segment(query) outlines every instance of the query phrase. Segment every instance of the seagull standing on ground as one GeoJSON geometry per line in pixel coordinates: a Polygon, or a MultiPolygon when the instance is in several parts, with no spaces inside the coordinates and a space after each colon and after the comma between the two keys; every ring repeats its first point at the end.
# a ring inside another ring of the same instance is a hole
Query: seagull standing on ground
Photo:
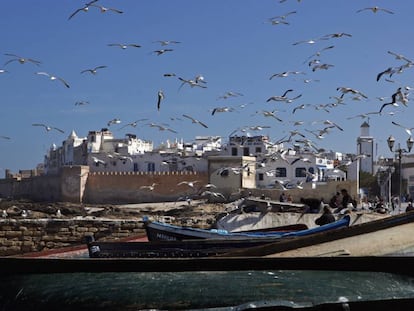
{"type": "Polygon", "coordinates": [[[145,190],[152,191],[154,190],[156,185],[159,185],[156,183],[151,184],[153,185],[145,185],[140,187],[139,189],[141,190],[145,190]]]}

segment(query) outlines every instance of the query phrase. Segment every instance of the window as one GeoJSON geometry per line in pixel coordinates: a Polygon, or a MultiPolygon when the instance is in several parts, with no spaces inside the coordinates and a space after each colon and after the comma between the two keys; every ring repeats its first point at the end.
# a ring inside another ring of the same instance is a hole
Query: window
{"type": "Polygon", "coordinates": [[[258,179],[259,181],[263,181],[264,179],[264,174],[263,173],[259,173],[258,175],[258,179]]]}
{"type": "Polygon", "coordinates": [[[287,177],[287,172],[286,168],[282,167],[277,167],[276,170],[276,174],[275,174],[276,176],[274,177],[287,177]]]}
{"type": "Polygon", "coordinates": [[[232,156],[237,156],[238,154],[237,148],[236,147],[232,147],[232,156]]]}
{"type": "Polygon", "coordinates": [[[298,167],[300,168],[296,168],[295,171],[295,177],[305,177],[307,176],[306,172],[306,168],[302,167],[298,167]]]}
{"type": "Polygon", "coordinates": [[[133,171],[136,172],[138,171],[138,163],[134,163],[133,166],[133,171]]]}
{"type": "Polygon", "coordinates": [[[261,153],[262,152],[262,148],[260,147],[256,147],[255,150],[256,153],[261,153]]]}
{"type": "Polygon", "coordinates": [[[154,172],[155,170],[155,163],[151,162],[147,163],[147,171],[150,172],[154,172]]]}
{"type": "Polygon", "coordinates": [[[250,154],[250,152],[249,147],[244,147],[243,150],[243,155],[245,156],[249,156],[250,154]]]}

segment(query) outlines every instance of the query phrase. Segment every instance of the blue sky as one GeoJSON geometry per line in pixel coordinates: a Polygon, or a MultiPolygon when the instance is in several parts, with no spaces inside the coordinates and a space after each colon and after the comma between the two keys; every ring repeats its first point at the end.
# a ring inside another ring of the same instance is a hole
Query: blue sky
{"type": "MultiPolygon", "coordinates": [[[[196,135],[221,135],[225,142],[230,132],[248,126],[271,126],[260,131],[247,130],[251,135],[268,134],[273,142],[284,137],[294,130],[298,130],[316,143],[318,147],[343,152],[356,152],[356,141],[362,122],[368,120],[355,115],[378,111],[384,102],[388,102],[398,87],[414,87],[412,68],[376,81],[377,74],[389,68],[405,64],[387,52],[392,51],[413,60],[412,17],[414,1],[312,0],[287,0],[281,4],[278,0],[211,0],[207,1],[167,0],[99,0],[95,4],[124,11],[121,15],[113,11],[101,13],[98,7],[90,7],[88,12],[81,11],[68,21],[69,16],[84,5],[86,1],[68,0],[53,1],[3,0],[0,4],[1,47],[0,68],[8,71],[0,74],[0,99],[2,110],[0,117],[0,135],[11,139],[0,138],[0,170],[7,168],[14,170],[35,168],[53,143],[60,145],[73,129],[82,138],[90,131],[106,127],[109,120],[118,118],[123,122],[109,126],[116,137],[123,137],[127,133],[137,134],[140,138],[154,141],[154,145],[177,138],[192,141],[196,135]],[[316,110],[315,105],[334,103],[341,94],[337,87],[349,87],[365,94],[369,98],[357,101],[346,93],[344,104],[324,110],[316,110]],[[321,129],[323,120],[331,120],[344,130],[334,129],[321,140],[306,131],[321,129]],[[309,57],[328,46],[335,46],[320,53],[320,64],[334,65],[325,70],[308,66],[309,57]],[[193,79],[198,75],[204,76],[206,88],[183,86],[178,78],[193,79]],[[302,95],[291,103],[267,101],[270,96],[280,96],[289,89],[288,98],[302,95]],[[160,131],[147,125],[152,122],[167,125],[179,133],[160,131]],[[283,20],[289,24],[272,25],[268,19],[295,11],[283,20]],[[40,66],[30,62],[21,64],[6,53],[41,61],[40,66]],[[71,87],[67,88],[61,83],[34,72],[46,72],[64,79],[71,87]],[[208,130],[184,118],[182,114],[190,115],[208,125],[208,130]],[[271,74],[297,70],[302,73],[269,79],[271,74]],[[33,126],[32,123],[42,123],[62,129],[65,133],[33,126]],[[139,44],[140,48],[130,47],[123,49],[107,45],[112,43],[139,44]],[[326,35],[343,32],[352,36],[319,40],[326,35]],[[381,11],[374,13],[370,10],[356,11],[375,6],[391,10],[394,14],[381,11]],[[215,107],[232,107],[235,111],[211,114],[215,107]],[[156,107],[158,90],[165,94],[159,112],[156,107]],[[284,122],[262,115],[264,111],[278,110],[275,115],[284,122]],[[150,119],[134,128],[126,124],[142,118],[150,119]],[[83,70],[102,65],[106,66],[93,75],[83,70]],[[229,91],[240,93],[244,96],[219,98],[229,91]],[[180,41],[161,48],[159,40],[180,41]],[[174,49],[159,56],[153,52],[162,48],[174,49]],[[294,42],[318,39],[314,44],[294,42]],[[292,121],[305,121],[302,126],[294,126],[292,121]],[[293,109],[302,104],[307,106],[292,113],[293,109]],[[80,101],[89,101],[87,105],[74,105],[80,101]],[[174,77],[165,77],[164,73],[175,73],[174,77]]],[[[392,121],[413,128],[413,109],[410,100],[407,105],[387,106],[381,115],[370,115],[370,134],[375,137],[378,155],[393,156],[385,143],[390,133],[404,145],[408,135],[403,128],[393,125],[392,121]]]]}

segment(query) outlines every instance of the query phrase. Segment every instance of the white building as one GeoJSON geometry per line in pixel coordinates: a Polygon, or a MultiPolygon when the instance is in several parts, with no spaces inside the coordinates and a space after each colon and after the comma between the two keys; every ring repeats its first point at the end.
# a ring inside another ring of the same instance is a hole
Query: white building
{"type": "Polygon", "coordinates": [[[359,160],[359,170],[372,174],[374,173],[373,167],[374,159],[374,138],[369,135],[369,124],[365,121],[360,128],[361,130],[360,135],[357,139],[357,154],[364,154],[368,156],[359,160]]]}

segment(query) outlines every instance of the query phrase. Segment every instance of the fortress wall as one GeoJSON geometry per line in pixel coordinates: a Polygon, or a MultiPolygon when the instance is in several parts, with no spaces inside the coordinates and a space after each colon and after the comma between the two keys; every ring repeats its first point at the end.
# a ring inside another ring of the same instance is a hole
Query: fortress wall
{"type": "Polygon", "coordinates": [[[85,219],[76,220],[56,219],[0,219],[0,256],[4,256],[17,255],[26,253],[51,250],[57,248],[73,246],[78,246],[85,242],[85,236],[89,235],[93,235],[97,241],[114,240],[135,236],[144,236],[145,232],[142,222],[134,220],[125,220],[85,219]]]}

